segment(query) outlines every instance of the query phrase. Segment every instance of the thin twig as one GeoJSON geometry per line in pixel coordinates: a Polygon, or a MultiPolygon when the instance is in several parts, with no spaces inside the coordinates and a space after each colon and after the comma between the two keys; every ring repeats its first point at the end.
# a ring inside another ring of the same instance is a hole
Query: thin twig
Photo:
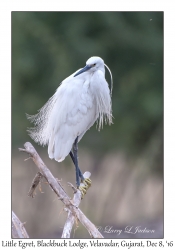
{"type": "Polygon", "coordinates": [[[28,193],[28,196],[32,197],[33,199],[34,197],[34,192],[36,188],[40,182],[43,176],[39,171],[35,176],[32,182],[32,184],[28,193]]]}
{"type": "MultiPolygon", "coordinates": [[[[103,237],[94,224],[83,214],[81,210],[74,205],[67,194],[61,186],[41,159],[40,157],[31,143],[27,142],[24,145],[25,149],[18,149],[21,151],[28,153],[33,160],[36,165],[39,169],[39,171],[45,178],[49,184],[51,188],[56,194],[64,204],[68,210],[72,213],[73,216],[79,220],[88,231],[91,236],[91,237],[96,238],[103,238],[103,237]]],[[[78,190],[77,194],[79,192],[78,190]]]]}

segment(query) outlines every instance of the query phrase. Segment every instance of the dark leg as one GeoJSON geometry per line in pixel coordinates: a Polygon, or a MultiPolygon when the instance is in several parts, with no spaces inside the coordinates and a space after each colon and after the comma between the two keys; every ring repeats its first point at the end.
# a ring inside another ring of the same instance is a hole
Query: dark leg
{"type": "MultiPolygon", "coordinates": [[[[78,166],[79,170],[79,176],[83,182],[84,178],[83,175],[79,167],[78,166]]],[[[74,164],[75,166],[75,161],[74,156],[71,150],[70,153],[69,153],[74,164]]]]}
{"type": "Polygon", "coordinates": [[[75,140],[74,144],[73,145],[73,153],[71,152],[69,153],[75,166],[76,176],[76,183],[77,187],[81,192],[82,198],[83,198],[87,191],[87,190],[91,185],[91,180],[88,178],[85,179],[82,174],[78,166],[78,136],[75,140]],[[84,185],[82,186],[80,186],[80,177],[84,185]]]}
{"type": "Polygon", "coordinates": [[[80,185],[79,175],[80,175],[79,171],[78,162],[78,136],[75,140],[74,144],[73,145],[73,149],[74,161],[76,173],[76,182],[78,188],[80,185]]]}

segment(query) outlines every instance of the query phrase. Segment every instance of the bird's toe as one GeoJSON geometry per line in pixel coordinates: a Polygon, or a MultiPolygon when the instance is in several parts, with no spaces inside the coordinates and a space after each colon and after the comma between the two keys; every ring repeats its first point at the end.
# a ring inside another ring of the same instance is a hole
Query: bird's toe
{"type": "Polygon", "coordinates": [[[82,195],[81,199],[83,199],[83,198],[87,191],[87,188],[82,186],[79,186],[78,188],[80,191],[82,195]]]}
{"type": "Polygon", "coordinates": [[[87,186],[87,189],[91,186],[92,182],[90,178],[85,178],[83,181],[84,185],[87,186]]]}

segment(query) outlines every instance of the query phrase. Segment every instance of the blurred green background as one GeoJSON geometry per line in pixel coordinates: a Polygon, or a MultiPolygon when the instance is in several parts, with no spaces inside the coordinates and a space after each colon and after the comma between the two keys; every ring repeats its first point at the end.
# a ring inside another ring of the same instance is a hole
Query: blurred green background
{"type": "MultiPolygon", "coordinates": [[[[62,179],[68,193],[72,196],[71,190],[67,186],[68,180],[75,184],[75,175],[73,165],[68,157],[61,164],[50,160],[47,155],[47,147],[43,148],[32,142],[26,131],[27,127],[32,126],[26,118],[25,113],[35,114],[55,92],[61,81],[78,69],[84,67],[88,58],[92,56],[101,56],[112,71],[114,84],[112,101],[114,121],[113,126],[105,126],[99,133],[94,125],[85,135],[79,145],[80,166],[83,172],[91,171],[93,184],[87,195],[81,204],[81,208],[92,222],[99,226],[111,225],[115,228],[125,227],[126,223],[142,224],[143,228],[150,223],[157,228],[157,233],[149,236],[154,238],[163,236],[163,84],[163,12],[12,12],[12,207],[21,220],[27,221],[26,228],[30,237],[37,238],[60,237],[66,216],[62,209],[61,201],[53,202],[56,197],[51,192],[47,186],[43,183],[44,194],[37,193],[37,197],[33,200],[27,197],[27,192],[37,169],[31,161],[23,162],[25,156],[17,151],[27,140],[33,144],[56,177],[62,179]]],[[[87,232],[80,225],[72,237],[89,237],[87,232]]],[[[106,238],[132,237],[126,234],[120,235],[103,233],[106,238]]],[[[110,85],[110,76],[106,71],[106,79],[110,85]]],[[[137,235],[138,239],[149,235],[137,235]]]]}

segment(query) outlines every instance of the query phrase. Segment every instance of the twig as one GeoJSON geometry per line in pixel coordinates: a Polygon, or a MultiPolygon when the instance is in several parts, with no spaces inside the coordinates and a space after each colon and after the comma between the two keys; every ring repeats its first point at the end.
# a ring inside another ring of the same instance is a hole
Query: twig
{"type": "Polygon", "coordinates": [[[73,214],[75,218],[79,218],[78,219],[88,231],[92,238],[103,238],[103,236],[101,234],[92,222],[83,214],[81,210],[74,205],[67,194],[63,189],[59,183],[55,178],[50,171],[46,166],[34,148],[31,143],[27,142],[24,145],[25,149],[18,149],[21,151],[28,153],[33,160],[36,165],[39,169],[40,173],[44,176],[47,181],[52,189],[64,204],[69,211],[73,214]]]}
{"type": "Polygon", "coordinates": [[[34,197],[34,192],[37,186],[40,182],[43,176],[39,171],[34,178],[32,182],[32,184],[28,193],[28,196],[32,197],[33,199],[34,197]]]}
{"type": "Polygon", "coordinates": [[[12,238],[29,238],[29,237],[24,226],[25,223],[21,223],[21,222],[14,212],[12,210],[12,238]]]}
{"type": "MultiPolygon", "coordinates": [[[[68,216],[65,224],[64,227],[62,235],[61,239],[62,238],[70,238],[71,232],[76,218],[75,217],[71,212],[72,211],[68,211],[68,216]]],[[[80,190],[77,189],[76,191],[75,187],[70,183],[69,184],[72,188],[74,191],[74,196],[72,201],[74,205],[78,208],[79,205],[81,201],[81,194],[80,190]]],[[[91,175],[90,172],[86,172],[83,174],[84,178],[90,178],[91,175]]],[[[86,185],[83,183],[81,183],[82,188],[84,186],[86,185]]],[[[66,208],[65,209],[66,211],[66,208]]]]}

